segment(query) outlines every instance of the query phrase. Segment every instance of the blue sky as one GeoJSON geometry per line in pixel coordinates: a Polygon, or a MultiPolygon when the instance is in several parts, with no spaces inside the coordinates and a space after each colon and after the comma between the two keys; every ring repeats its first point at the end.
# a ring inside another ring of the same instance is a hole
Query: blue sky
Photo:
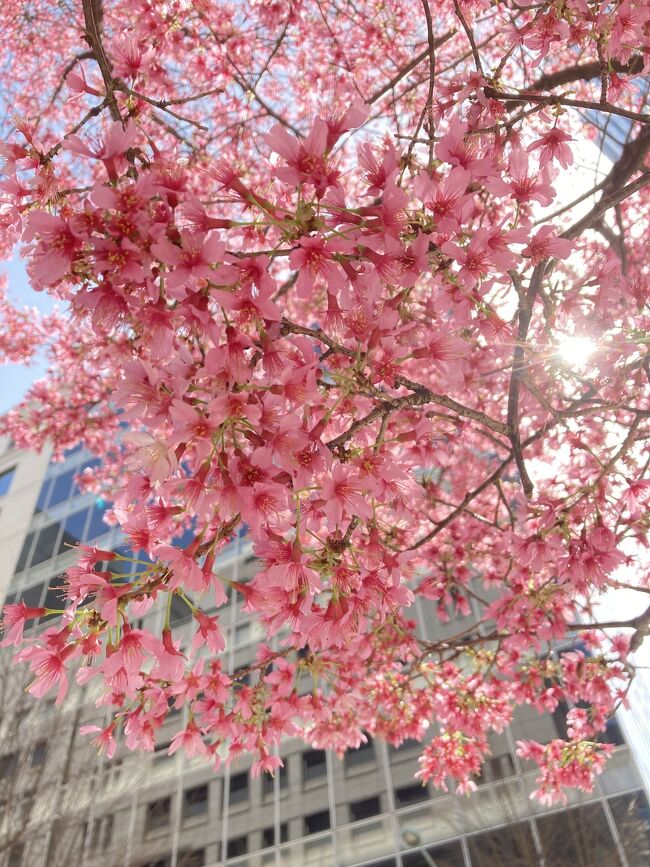
{"type": "MultiPolygon", "coordinates": [[[[9,409],[21,400],[31,383],[45,374],[46,364],[43,354],[39,353],[30,365],[18,364],[8,364],[0,366],[0,415],[9,409]]],[[[0,269],[8,275],[8,297],[18,307],[35,307],[44,312],[51,312],[55,306],[55,302],[47,293],[34,291],[29,285],[22,259],[17,254],[10,262],[0,263],[0,269]]]]}

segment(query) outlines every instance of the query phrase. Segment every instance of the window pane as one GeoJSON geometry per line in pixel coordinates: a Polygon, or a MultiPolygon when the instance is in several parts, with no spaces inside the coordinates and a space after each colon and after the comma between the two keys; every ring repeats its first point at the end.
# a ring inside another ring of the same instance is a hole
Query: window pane
{"type": "Polygon", "coordinates": [[[325,776],[326,772],[326,755],[324,750],[313,750],[302,754],[303,768],[303,780],[304,782],[325,776]]]}
{"type": "Polygon", "coordinates": [[[345,755],[345,764],[346,768],[349,768],[357,766],[373,760],[374,758],[374,747],[372,741],[369,739],[366,743],[362,743],[357,749],[348,750],[345,755]]]}
{"type": "Polygon", "coordinates": [[[184,793],[183,808],[183,814],[185,818],[189,817],[202,815],[207,813],[208,807],[208,785],[201,785],[188,790],[184,793]]]}
{"type": "MultiPolygon", "coordinates": [[[[65,583],[64,575],[59,575],[52,578],[49,583],[44,602],[45,607],[51,609],[61,609],[65,607],[65,601],[63,597],[62,589],[65,583]]],[[[61,616],[57,614],[45,615],[41,620],[43,621],[61,616]]]]}
{"type": "Polygon", "coordinates": [[[8,492],[12,482],[15,472],[15,466],[0,473],[0,496],[4,495],[8,492]]]}
{"type": "Polygon", "coordinates": [[[247,854],[248,851],[247,836],[243,836],[229,840],[227,846],[227,858],[233,858],[238,856],[247,854]]]}
{"type": "Polygon", "coordinates": [[[56,552],[56,544],[60,528],[60,524],[56,523],[48,526],[39,531],[32,557],[31,565],[34,566],[46,561],[53,557],[56,552]]]}
{"type": "Polygon", "coordinates": [[[328,810],[324,810],[310,815],[304,818],[304,829],[306,835],[318,833],[318,832],[328,830],[330,827],[330,819],[328,810]]]}
{"type": "Polygon", "coordinates": [[[68,516],[64,521],[62,538],[59,544],[59,553],[64,553],[69,551],[83,540],[88,509],[83,509],[68,516]]]}
{"type": "Polygon", "coordinates": [[[359,821],[377,815],[381,812],[380,807],[380,801],[378,796],[373,797],[354,802],[350,804],[350,817],[351,821],[359,821]]]}
{"type": "Polygon", "coordinates": [[[589,865],[589,867],[616,867],[620,864],[613,838],[610,833],[602,807],[598,804],[591,804],[580,808],[568,810],[554,815],[538,817],[536,821],[539,829],[546,867],[566,867],[566,865],[589,865]]]}
{"type": "Polygon", "coordinates": [[[630,867],[646,867],[650,862],[650,809],[647,798],[642,791],[610,799],[609,804],[617,826],[620,839],[630,867]]]}
{"type": "MultiPolygon", "coordinates": [[[[428,848],[402,855],[402,861],[403,867],[430,867],[432,862],[438,867],[464,867],[464,860],[460,843],[451,843],[438,847],[428,848]]],[[[506,860],[499,860],[494,863],[493,867],[511,867],[506,860]]],[[[537,860],[531,863],[530,867],[538,867],[537,860]]]]}
{"type": "Polygon", "coordinates": [[[42,512],[46,507],[52,483],[52,479],[47,479],[43,484],[38,495],[37,502],[35,509],[35,514],[42,512]]]}
{"type": "Polygon", "coordinates": [[[72,483],[76,470],[71,470],[60,475],[54,478],[51,497],[49,505],[50,508],[66,500],[70,494],[72,483]]]}
{"type": "Polygon", "coordinates": [[[248,799],[248,777],[247,773],[241,773],[230,777],[230,804],[241,802],[248,799]]]}
{"type": "Polygon", "coordinates": [[[27,567],[30,551],[35,534],[35,531],[31,531],[27,536],[25,540],[16,566],[15,573],[16,574],[22,571],[27,567]]]}
{"type": "Polygon", "coordinates": [[[426,786],[419,784],[406,785],[395,790],[395,800],[398,808],[404,807],[425,800],[429,799],[429,792],[426,786]]]}
{"type": "Polygon", "coordinates": [[[105,512],[105,505],[94,504],[91,514],[90,521],[87,533],[87,540],[92,540],[109,532],[109,528],[102,518],[105,512]]]}
{"type": "Polygon", "coordinates": [[[511,867],[527,867],[531,864],[536,864],[538,860],[529,824],[522,821],[508,828],[504,828],[468,838],[468,842],[473,867],[495,867],[499,864],[507,864],[511,867]]]}
{"type": "Polygon", "coordinates": [[[147,831],[165,827],[169,824],[171,805],[171,801],[170,797],[166,797],[147,804],[146,825],[147,831]]]}

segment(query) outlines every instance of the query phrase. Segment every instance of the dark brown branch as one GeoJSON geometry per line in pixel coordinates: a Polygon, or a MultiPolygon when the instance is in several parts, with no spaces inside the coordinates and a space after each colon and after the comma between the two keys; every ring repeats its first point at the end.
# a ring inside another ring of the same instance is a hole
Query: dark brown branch
{"type": "Polygon", "coordinates": [[[518,94],[508,94],[491,87],[484,88],[487,97],[515,104],[535,103],[543,105],[551,105],[558,104],[569,107],[580,108],[617,115],[630,119],[635,122],[650,124],[650,114],[637,113],[608,103],[574,99],[558,95],[541,95],[525,92],[518,94]]]}
{"type": "MultiPolygon", "coordinates": [[[[555,87],[578,81],[589,81],[599,77],[600,73],[600,60],[593,61],[564,68],[555,72],[542,75],[532,84],[530,90],[535,91],[551,90],[555,87]]],[[[644,64],[644,58],[640,55],[634,55],[627,64],[623,64],[616,60],[611,61],[610,65],[613,71],[619,74],[633,75],[642,71],[644,64]]]]}
{"type": "Polygon", "coordinates": [[[106,98],[110,113],[114,121],[123,122],[116,100],[114,90],[115,84],[112,73],[112,68],[104,49],[102,41],[102,29],[103,11],[102,0],[82,0],[82,4],[86,31],[85,38],[91,49],[94,58],[100,69],[106,90],[106,98]]]}
{"type": "MultiPolygon", "coordinates": [[[[403,67],[383,86],[366,99],[365,103],[369,105],[374,103],[391,90],[406,76],[429,56],[431,48],[429,46],[403,67]]],[[[434,41],[434,50],[441,46],[456,34],[456,28],[449,31],[434,41]]]]}

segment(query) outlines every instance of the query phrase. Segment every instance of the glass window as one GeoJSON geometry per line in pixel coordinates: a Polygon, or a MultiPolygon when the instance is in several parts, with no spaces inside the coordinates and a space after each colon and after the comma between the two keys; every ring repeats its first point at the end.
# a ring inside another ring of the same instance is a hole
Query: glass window
{"type": "Polygon", "coordinates": [[[230,791],[229,800],[231,804],[241,802],[248,799],[248,774],[245,772],[231,776],[230,781],[230,791]]]}
{"type": "MultiPolygon", "coordinates": [[[[265,848],[270,847],[274,845],[275,831],[274,827],[269,827],[264,829],[262,835],[262,847],[265,848]]],[[[286,822],[281,823],[279,828],[280,832],[280,838],[279,843],[283,843],[287,842],[289,838],[288,833],[288,823],[286,822]]]]}
{"type": "Polygon", "coordinates": [[[562,867],[585,864],[591,867],[619,867],[620,863],[614,842],[608,827],[604,812],[600,804],[590,804],[582,807],[547,816],[539,816],[536,820],[539,831],[546,867],[562,867]]]}
{"type": "Polygon", "coordinates": [[[311,750],[311,751],[303,753],[302,757],[303,771],[303,782],[305,782],[322,777],[326,775],[326,754],[324,750],[311,750]]]}
{"type": "Polygon", "coordinates": [[[227,858],[233,858],[247,854],[248,850],[248,843],[247,836],[243,835],[229,840],[227,846],[227,858]]]}
{"type": "Polygon", "coordinates": [[[15,467],[13,467],[0,472],[0,496],[7,494],[10,488],[13,478],[15,474],[15,467]]]}
{"type": "Polygon", "coordinates": [[[45,763],[47,752],[47,745],[46,741],[38,741],[35,745],[32,752],[31,761],[31,767],[37,767],[41,766],[45,763]]]}
{"type": "Polygon", "coordinates": [[[286,789],[288,780],[287,768],[286,763],[277,770],[274,777],[267,773],[264,773],[262,777],[262,783],[263,793],[265,796],[270,795],[275,791],[275,779],[278,778],[279,788],[282,789],[286,789]]]}
{"type": "Polygon", "coordinates": [[[205,849],[198,849],[187,852],[179,852],[177,858],[177,867],[202,867],[206,862],[205,849]]]}
{"type": "Polygon", "coordinates": [[[83,540],[88,510],[89,509],[85,508],[68,516],[65,520],[63,526],[63,531],[59,547],[59,553],[64,553],[70,551],[83,540]]]}
{"type": "Polygon", "coordinates": [[[35,566],[52,558],[57,551],[56,546],[60,528],[60,524],[56,523],[45,527],[39,531],[32,556],[31,566],[35,566]]]}
{"type": "Polygon", "coordinates": [[[531,831],[528,822],[521,822],[505,828],[467,838],[473,867],[493,867],[497,864],[507,864],[511,867],[528,867],[532,864],[538,864],[538,859],[531,831]]]}
{"type": "Polygon", "coordinates": [[[146,816],[146,833],[158,829],[167,827],[169,825],[171,812],[171,798],[168,796],[155,800],[147,805],[146,816]]]}
{"type": "Polygon", "coordinates": [[[369,738],[368,741],[361,744],[358,748],[349,750],[345,753],[345,765],[346,769],[364,764],[374,759],[374,747],[372,742],[369,738]]]}
{"type": "Polygon", "coordinates": [[[30,552],[35,534],[35,531],[31,531],[26,537],[16,566],[15,573],[16,574],[24,570],[28,565],[30,552]]]}
{"type": "Polygon", "coordinates": [[[183,801],[183,814],[184,818],[203,815],[207,813],[208,809],[208,797],[209,799],[208,784],[197,786],[185,791],[183,801]]]}
{"type": "Polygon", "coordinates": [[[50,508],[68,499],[71,491],[73,478],[77,471],[71,470],[54,477],[49,505],[50,508]]]}
{"type": "Polygon", "coordinates": [[[7,867],[22,867],[25,848],[24,843],[19,843],[12,846],[8,854],[7,867]]]}
{"type": "Polygon", "coordinates": [[[41,583],[29,587],[21,593],[20,598],[28,607],[38,607],[41,605],[41,601],[45,585],[41,581],[41,583]]]}
{"type": "Polygon", "coordinates": [[[399,808],[403,807],[426,800],[430,797],[429,792],[426,785],[418,784],[411,784],[394,790],[396,805],[399,808]]]}
{"type": "Polygon", "coordinates": [[[377,815],[381,812],[380,805],[380,800],[378,796],[374,796],[369,798],[364,799],[350,803],[350,817],[351,821],[359,821],[377,815]]]}
{"type": "Polygon", "coordinates": [[[619,836],[628,861],[629,867],[646,867],[650,862],[650,808],[644,792],[640,791],[610,799],[609,804],[618,829],[619,836]]]}
{"type": "Polygon", "coordinates": [[[16,772],[18,765],[19,755],[17,752],[13,752],[0,756],[0,780],[7,781],[16,772]]]}
{"type": "Polygon", "coordinates": [[[34,514],[38,514],[43,511],[46,507],[52,483],[52,478],[46,479],[41,488],[38,496],[34,514]]]}
{"type": "Polygon", "coordinates": [[[170,620],[171,627],[173,627],[192,619],[192,611],[185,601],[175,594],[173,594],[171,599],[170,620]]]}
{"type": "Polygon", "coordinates": [[[87,533],[87,540],[92,540],[109,532],[109,526],[104,522],[103,517],[106,510],[105,504],[95,503],[91,512],[90,522],[87,533]]]}
{"type": "Polygon", "coordinates": [[[107,815],[104,820],[104,826],[102,838],[102,849],[105,850],[110,847],[113,833],[114,821],[114,815],[107,815]]]}
{"type": "Polygon", "coordinates": [[[315,834],[316,833],[330,829],[330,821],[329,810],[324,810],[304,817],[304,831],[305,835],[315,834]]]}
{"type": "MultiPolygon", "coordinates": [[[[402,861],[403,867],[430,867],[431,863],[439,867],[464,867],[464,859],[460,843],[452,843],[441,846],[422,848],[421,850],[402,855],[402,861]]],[[[509,863],[504,860],[497,860],[490,867],[510,867],[509,863]]],[[[529,867],[538,867],[538,861],[533,861],[529,867]]]]}
{"type": "MultiPolygon", "coordinates": [[[[65,576],[62,574],[52,578],[49,583],[44,602],[45,607],[51,609],[61,609],[65,607],[65,601],[62,590],[65,584],[65,576]]],[[[51,615],[45,615],[42,619],[43,621],[60,615],[53,614],[51,615]]]]}

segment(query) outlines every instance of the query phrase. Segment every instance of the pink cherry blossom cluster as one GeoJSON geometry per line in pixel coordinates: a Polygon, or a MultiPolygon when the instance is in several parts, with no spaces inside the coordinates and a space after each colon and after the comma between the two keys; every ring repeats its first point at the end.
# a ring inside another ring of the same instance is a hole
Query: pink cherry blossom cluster
{"type": "MultiPolygon", "coordinates": [[[[80,441],[104,459],[87,484],[111,497],[111,515],[133,552],[128,579],[115,552],[84,545],[68,573],[61,611],[5,606],[5,638],[33,673],[32,694],[97,680],[108,723],[87,730],[102,749],[151,749],[171,707],[185,709],[187,722],[169,748],[219,761],[253,753],[255,773],[278,768],[277,747],[288,734],[341,753],[372,735],[397,743],[436,732],[422,755],[420,777],[468,792],[489,750],[489,733],[508,726],[518,705],[546,711],[569,705],[569,740],[521,747],[540,767],[540,797],[556,800],[566,785],[588,786],[608,750],[596,741],[631,684],[633,652],[647,631],[649,615],[609,624],[595,620],[594,601],[620,583],[647,542],[648,280],[646,257],[648,126],[637,74],[646,69],[650,36],[648,3],[554,3],[534,8],[508,2],[442,3],[435,13],[427,0],[361,1],[345,23],[335,4],[296,2],[242,4],[77,0],[80,27],[46,46],[58,18],[38,2],[29,14],[44,25],[16,58],[11,97],[18,115],[3,144],[0,220],[7,250],[20,239],[32,285],[68,304],[70,313],[43,326],[53,367],[1,424],[20,446],[39,447],[49,440],[58,454],[80,441]],[[613,168],[590,191],[565,203],[578,149],[594,137],[581,111],[626,119],[632,132],[613,168]],[[221,610],[233,592],[266,635],[246,671],[227,671],[221,610]],[[250,582],[226,577],[219,558],[245,527],[259,565],[250,582]],[[562,359],[563,339],[588,335],[594,350],[573,366],[562,359]],[[22,638],[26,622],[52,612],[62,616],[44,631],[22,638]],[[173,628],[171,602],[186,606],[190,629],[173,628]],[[154,609],[162,611],[159,635],[139,621],[154,609]],[[417,598],[433,623],[418,624],[411,607],[417,598]]],[[[8,327],[19,327],[19,357],[43,338],[7,307],[8,327]]],[[[21,36],[19,17],[0,11],[8,33],[21,36]]],[[[647,573],[637,567],[630,587],[648,593],[647,573]]]]}

